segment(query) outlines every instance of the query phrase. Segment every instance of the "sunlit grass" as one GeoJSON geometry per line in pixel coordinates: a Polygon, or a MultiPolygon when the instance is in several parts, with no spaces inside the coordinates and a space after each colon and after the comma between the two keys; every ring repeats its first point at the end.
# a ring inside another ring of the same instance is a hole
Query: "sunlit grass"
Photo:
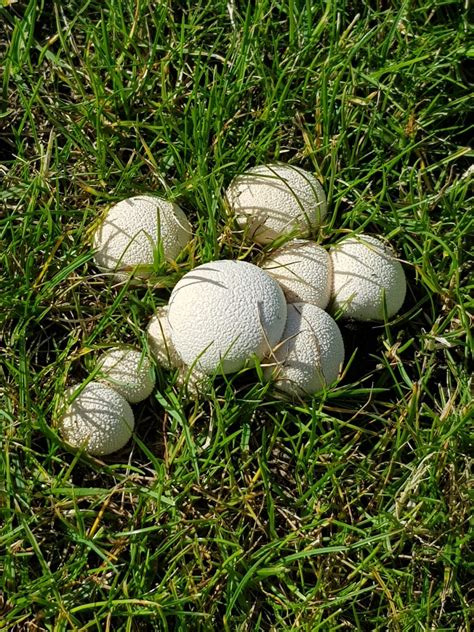
{"type": "Polygon", "coordinates": [[[460,2],[361,2],[156,3],[88,0],[84,3],[16,2],[0,8],[0,422],[0,629],[177,630],[469,630],[469,435],[472,417],[470,381],[472,290],[469,238],[473,231],[471,140],[472,51],[469,47],[467,9],[460,2]],[[279,159],[315,172],[328,196],[329,216],[317,239],[325,247],[352,231],[382,234],[390,240],[405,266],[408,296],[400,314],[384,324],[342,324],[348,365],[339,386],[309,401],[289,402],[259,380],[254,370],[216,380],[205,402],[186,400],[173,375],[157,369],[158,389],[150,399],[136,407],[136,438],[123,451],[103,461],[69,452],[59,439],[52,421],[66,386],[84,379],[101,349],[119,342],[145,344],[144,330],[155,308],[167,302],[171,288],[188,268],[218,258],[260,259],[261,250],[244,242],[227,215],[222,193],[233,177],[250,166],[279,159]],[[128,196],[152,191],[177,201],[196,227],[193,243],[175,267],[158,269],[146,287],[111,286],[91,263],[90,230],[107,205],[128,196]]]}

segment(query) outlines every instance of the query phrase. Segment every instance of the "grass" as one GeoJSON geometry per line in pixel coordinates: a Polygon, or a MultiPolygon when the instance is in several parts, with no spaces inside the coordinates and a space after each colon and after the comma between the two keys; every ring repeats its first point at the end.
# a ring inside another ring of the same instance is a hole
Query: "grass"
{"type": "Polygon", "coordinates": [[[467,3],[446,0],[385,1],[158,2],[7,0],[0,9],[0,347],[0,629],[10,630],[406,630],[470,630],[470,437],[472,414],[470,383],[472,285],[469,237],[473,233],[472,165],[472,112],[473,54],[467,3]],[[154,308],[165,303],[176,280],[190,267],[219,257],[259,258],[261,252],[244,244],[225,213],[222,192],[234,175],[252,165],[277,159],[306,168],[319,176],[330,200],[328,222],[316,237],[325,247],[350,231],[380,233],[389,238],[403,261],[410,289],[401,314],[382,325],[342,324],[349,367],[339,386],[309,401],[288,402],[249,372],[216,381],[206,402],[184,400],[171,375],[157,368],[158,387],[151,399],[136,407],[136,439],[117,455],[101,460],[67,451],[51,422],[65,386],[85,378],[101,348],[117,341],[139,342],[154,308]],[[104,208],[118,199],[152,190],[178,200],[195,224],[194,244],[174,268],[158,268],[147,288],[109,287],[91,263],[90,235],[104,208]]]}

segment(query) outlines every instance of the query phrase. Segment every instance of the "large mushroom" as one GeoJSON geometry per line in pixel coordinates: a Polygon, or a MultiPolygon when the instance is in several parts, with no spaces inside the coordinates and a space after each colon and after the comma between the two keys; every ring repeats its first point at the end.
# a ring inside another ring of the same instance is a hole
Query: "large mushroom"
{"type": "Polygon", "coordinates": [[[209,375],[215,372],[229,373],[237,371],[254,357],[263,358],[280,340],[286,322],[286,304],[283,292],[276,281],[260,268],[250,263],[240,261],[220,260],[199,266],[184,276],[175,287],[170,297],[168,318],[173,346],[185,365],[196,366],[209,375]]]}

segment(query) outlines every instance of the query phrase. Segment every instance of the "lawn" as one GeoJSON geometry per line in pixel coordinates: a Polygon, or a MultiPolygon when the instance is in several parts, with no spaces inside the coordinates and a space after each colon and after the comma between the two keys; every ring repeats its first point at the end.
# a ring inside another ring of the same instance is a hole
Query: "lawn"
{"type": "Polygon", "coordinates": [[[471,373],[472,253],[468,252],[474,228],[472,185],[474,53],[468,3],[453,0],[413,1],[280,0],[194,2],[2,0],[0,16],[0,630],[198,630],[253,631],[326,630],[470,630],[469,598],[471,561],[469,435],[472,430],[471,373]],[[173,374],[156,367],[157,389],[147,401],[134,407],[137,423],[133,441],[118,453],[101,460],[68,450],[55,429],[55,413],[66,387],[85,378],[101,350],[117,342],[145,343],[144,330],[156,307],[165,304],[176,281],[191,267],[216,259],[262,260],[262,248],[245,243],[223,204],[223,192],[233,177],[250,166],[278,160],[302,167],[317,175],[328,196],[327,224],[314,236],[325,248],[353,230],[388,237],[404,266],[408,283],[407,300],[398,316],[379,324],[340,321],[346,348],[345,374],[335,387],[311,399],[290,401],[250,370],[216,379],[206,400],[186,399],[173,374]],[[109,285],[93,264],[90,237],[105,209],[121,198],[152,191],[179,202],[196,229],[192,245],[176,264],[158,266],[146,286],[109,285]]]}

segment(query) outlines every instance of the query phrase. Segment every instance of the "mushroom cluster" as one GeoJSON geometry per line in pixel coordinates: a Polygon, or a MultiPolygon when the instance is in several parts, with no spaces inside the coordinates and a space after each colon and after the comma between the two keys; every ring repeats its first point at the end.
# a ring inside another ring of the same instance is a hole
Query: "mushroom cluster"
{"type": "MultiPolygon", "coordinates": [[[[340,329],[330,312],[340,318],[375,321],[382,321],[396,314],[404,302],[406,285],[403,268],[388,245],[375,235],[352,234],[326,249],[313,240],[327,213],[326,195],[318,180],[311,174],[298,167],[280,164],[269,164],[252,168],[233,179],[225,194],[225,206],[247,240],[266,246],[266,258],[258,264],[240,260],[216,260],[199,265],[185,274],[173,288],[168,304],[157,309],[147,326],[147,349],[113,348],[98,361],[97,370],[85,384],[69,390],[59,424],[64,439],[74,448],[82,447],[91,454],[108,454],[124,446],[133,432],[134,423],[131,405],[148,397],[154,388],[153,366],[147,351],[159,367],[177,372],[177,383],[196,396],[202,395],[213,376],[237,372],[258,362],[264,379],[292,397],[309,397],[332,386],[340,375],[344,360],[344,344],[340,329]],[[271,245],[276,239],[281,246],[272,250],[271,245]]],[[[191,226],[183,211],[176,204],[147,194],[123,200],[110,209],[93,236],[95,262],[100,271],[116,281],[140,282],[149,277],[157,262],[172,261],[182,255],[192,237],[191,226]]]]}
{"type": "Polygon", "coordinates": [[[133,411],[130,405],[143,401],[152,393],[155,385],[155,377],[152,363],[145,353],[132,347],[120,346],[111,349],[102,355],[89,378],[81,384],[67,389],[59,410],[58,421],[59,429],[64,439],[74,449],[83,449],[90,454],[99,456],[110,454],[122,448],[131,438],[135,424],[133,411]]]}

